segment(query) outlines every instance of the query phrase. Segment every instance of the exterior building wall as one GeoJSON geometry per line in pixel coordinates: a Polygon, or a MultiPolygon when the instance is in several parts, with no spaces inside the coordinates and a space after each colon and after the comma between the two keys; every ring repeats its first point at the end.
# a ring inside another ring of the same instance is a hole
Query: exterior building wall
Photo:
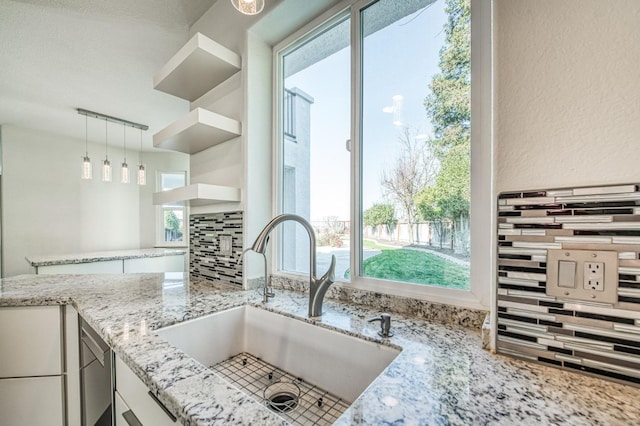
{"type": "MultiPolygon", "coordinates": [[[[296,214],[310,221],[310,181],[311,107],[314,99],[296,87],[288,90],[290,104],[285,103],[285,108],[291,107],[285,119],[285,129],[290,129],[285,132],[283,184],[285,188],[283,203],[283,212],[296,214]]],[[[287,271],[309,272],[309,240],[306,231],[298,224],[293,221],[282,224],[283,234],[282,268],[287,271]]]]}

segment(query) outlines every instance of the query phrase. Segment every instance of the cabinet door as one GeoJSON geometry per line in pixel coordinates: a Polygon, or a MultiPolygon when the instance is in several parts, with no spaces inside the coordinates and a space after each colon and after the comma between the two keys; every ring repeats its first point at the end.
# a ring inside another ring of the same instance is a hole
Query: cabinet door
{"type": "Polygon", "coordinates": [[[114,426],[143,426],[139,419],[135,415],[131,409],[129,408],[120,395],[118,391],[114,391],[114,395],[115,411],[114,426]]]}
{"type": "MultiPolygon", "coordinates": [[[[177,424],[173,416],[165,412],[165,408],[149,394],[148,388],[120,358],[116,356],[115,368],[116,370],[116,388],[117,392],[122,398],[126,406],[128,406],[140,423],[144,425],[166,426],[173,426],[177,424]]],[[[128,424],[120,422],[121,414],[117,414],[119,424],[128,424]]]]}
{"type": "Polygon", "coordinates": [[[62,358],[61,308],[57,306],[41,306],[37,307],[6,307],[0,308],[0,364],[0,378],[55,375],[62,375],[62,358]]]}
{"type": "Polygon", "coordinates": [[[87,274],[110,273],[118,274],[123,272],[123,265],[122,260],[112,260],[108,261],[90,262],[85,263],[53,265],[37,267],[37,274],[87,274]]]}
{"type": "Polygon", "coordinates": [[[63,425],[64,420],[63,409],[63,385],[61,376],[53,377],[20,378],[8,379],[0,379],[0,424],[16,426],[50,426],[63,425]]]}
{"type": "Polygon", "coordinates": [[[185,259],[184,255],[173,255],[169,256],[165,256],[144,258],[124,259],[124,273],[139,273],[184,272],[185,268],[185,259]]]}
{"type": "Polygon", "coordinates": [[[81,426],[80,371],[79,348],[79,335],[78,312],[70,305],[66,305],[64,312],[65,318],[65,346],[66,368],[66,389],[67,411],[67,426],[81,426]]]}

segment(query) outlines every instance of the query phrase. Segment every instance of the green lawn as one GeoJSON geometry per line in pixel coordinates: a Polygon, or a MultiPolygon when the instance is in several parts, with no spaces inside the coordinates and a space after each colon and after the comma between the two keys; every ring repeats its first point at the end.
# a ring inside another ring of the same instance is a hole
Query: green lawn
{"type": "Polygon", "coordinates": [[[382,250],[396,250],[400,247],[384,246],[378,245],[375,241],[363,239],[363,248],[367,249],[382,250]]]}
{"type": "MultiPolygon", "coordinates": [[[[364,247],[369,248],[382,249],[381,253],[364,261],[363,270],[363,275],[368,277],[439,286],[450,288],[469,289],[469,268],[444,259],[428,252],[404,249],[396,249],[384,247],[370,247],[365,240],[364,247]]],[[[345,277],[349,276],[350,271],[346,270],[345,277]]]]}

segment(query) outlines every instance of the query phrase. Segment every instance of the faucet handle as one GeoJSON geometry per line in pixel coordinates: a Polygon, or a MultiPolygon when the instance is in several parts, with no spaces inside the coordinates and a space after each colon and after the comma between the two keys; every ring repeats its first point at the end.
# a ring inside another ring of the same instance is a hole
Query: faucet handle
{"type": "Polygon", "coordinates": [[[372,318],[367,320],[369,322],[373,322],[380,321],[381,328],[382,329],[378,331],[378,335],[384,338],[392,337],[394,333],[390,331],[391,325],[391,315],[388,313],[381,313],[379,317],[372,318]]]}

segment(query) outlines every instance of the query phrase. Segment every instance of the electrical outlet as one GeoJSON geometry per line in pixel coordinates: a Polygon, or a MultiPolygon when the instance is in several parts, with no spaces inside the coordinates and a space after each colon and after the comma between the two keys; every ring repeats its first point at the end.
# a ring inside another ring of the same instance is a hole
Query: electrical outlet
{"type": "Polygon", "coordinates": [[[604,262],[590,262],[584,262],[583,284],[585,290],[590,290],[602,292],[604,291],[604,274],[605,266],[604,262]]]}
{"type": "Polygon", "coordinates": [[[219,237],[220,254],[223,256],[231,256],[232,254],[232,237],[227,235],[223,235],[219,237]]]}
{"type": "Polygon", "coordinates": [[[549,249],[547,252],[546,294],[560,299],[573,300],[579,300],[597,303],[618,304],[618,251],[606,251],[567,249],[549,249]]]}

